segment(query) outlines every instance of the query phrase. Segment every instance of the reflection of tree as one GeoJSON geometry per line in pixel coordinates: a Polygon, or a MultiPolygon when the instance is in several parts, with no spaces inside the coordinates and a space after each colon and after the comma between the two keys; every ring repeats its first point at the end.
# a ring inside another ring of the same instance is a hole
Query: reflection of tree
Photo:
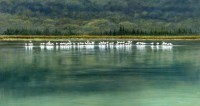
{"type": "Polygon", "coordinates": [[[105,47],[104,50],[97,47],[91,49],[84,47],[82,48],[74,47],[63,49],[55,49],[49,50],[45,49],[42,51],[36,47],[30,50],[24,50],[24,48],[16,48],[4,48],[4,47],[0,49],[1,54],[0,55],[0,78],[1,88],[7,88],[4,90],[10,90],[24,92],[20,94],[28,93],[41,94],[45,93],[54,92],[59,89],[62,92],[67,92],[76,91],[80,92],[101,91],[129,90],[131,89],[138,90],[143,86],[138,86],[138,84],[151,84],[159,83],[159,81],[164,81],[163,84],[168,84],[167,81],[174,81],[171,85],[181,83],[179,82],[186,83],[192,80],[188,77],[194,76],[193,82],[196,77],[194,74],[198,73],[199,65],[199,51],[200,50],[185,46],[175,46],[170,50],[164,49],[161,47],[158,49],[151,50],[150,46],[145,46],[143,50],[139,50],[133,45],[130,50],[128,47],[122,46],[118,47],[114,46],[113,48],[109,47],[105,47]],[[133,86],[137,85],[137,87],[133,86]]]}

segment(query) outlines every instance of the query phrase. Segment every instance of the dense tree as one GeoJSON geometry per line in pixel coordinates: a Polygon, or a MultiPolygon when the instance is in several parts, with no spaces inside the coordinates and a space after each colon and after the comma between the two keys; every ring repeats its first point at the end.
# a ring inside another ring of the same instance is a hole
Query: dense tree
{"type": "Polygon", "coordinates": [[[30,29],[36,31],[38,35],[46,33],[48,35],[52,35],[44,31],[48,28],[50,32],[54,30],[54,34],[90,34],[94,32],[100,32],[111,35],[111,33],[117,35],[126,35],[131,34],[135,35],[150,34],[150,35],[154,34],[158,35],[175,33],[180,34],[191,34],[194,32],[199,32],[200,28],[199,29],[200,16],[199,9],[200,2],[197,0],[132,0],[72,0],[19,0],[0,0],[0,31],[2,35],[4,31],[6,34],[17,33],[15,34],[22,33],[18,31],[24,30],[23,34],[30,34],[26,31],[24,29],[30,29]],[[189,32],[188,29],[192,29],[189,32]],[[13,29],[16,32],[12,32],[13,29]],[[172,31],[175,29],[177,31],[172,31]]]}

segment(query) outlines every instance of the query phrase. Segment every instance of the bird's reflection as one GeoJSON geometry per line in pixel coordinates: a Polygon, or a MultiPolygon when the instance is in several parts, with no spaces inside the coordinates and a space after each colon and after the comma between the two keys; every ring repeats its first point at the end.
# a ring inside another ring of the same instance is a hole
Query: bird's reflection
{"type": "Polygon", "coordinates": [[[105,50],[105,49],[107,45],[99,45],[99,49],[101,50],[105,50]]]}
{"type": "Polygon", "coordinates": [[[141,51],[145,50],[145,45],[136,45],[136,48],[139,50],[143,50],[141,51]]]}
{"type": "Polygon", "coordinates": [[[60,46],[60,49],[68,49],[72,48],[72,45],[64,45],[60,46]]]}
{"type": "Polygon", "coordinates": [[[156,50],[154,49],[159,50],[159,49],[166,50],[172,50],[173,46],[168,45],[164,45],[158,46],[160,45],[153,46],[152,44],[151,48],[152,50],[156,50]]]}
{"type": "Polygon", "coordinates": [[[33,46],[25,46],[25,49],[31,51],[33,48],[33,46]]]}
{"type": "Polygon", "coordinates": [[[78,50],[79,49],[83,49],[84,47],[84,45],[77,45],[78,50]]]}
{"type": "Polygon", "coordinates": [[[46,46],[46,49],[49,50],[53,50],[54,46],[46,46]]]}
{"type": "Polygon", "coordinates": [[[112,49],[115,47],[113,45],[109,45],[109,48],[112,49]]]}
{"type": "Polygon", "coordinates": [[[151,45],[151,49],[154,50],[159,50],[160,49],[159,45],[151,45]]]}
{"type": "Polygon", "coordinates": [[[89,45],[85,46],[86,48],[87,49],[94,49],[94,45],[89,45]]]}
{"type": "Polygon", "coordinates": [[[58,44],[57,46],[56,44],[56,50],[60,49],[59,48],[58,44]]]}
{"type": "Polygon", "coordinates": [[[171,46],[163,45],[162,48],[162,50],[166,50],[171,51],[173,46],[171,46]]]}
{"type": "MultiPolygon", "coordinates": [[[[85,48],[86,49],[95,49],[95,45],[59,45],[61,46],[56,45],[55,48],[56,50],[69,49],[73,49],[71,48],[75,49],[76,48],[81,49],[85,48]]],[[[128,51],[131,50],[132,46],[133,45],[126,45],[120,44],[122,45],[98,45],[98,46],[100,50],[111,49],[109,50],[114,49],[114,47],[118,50],[119,50],[123,49],[127,51],[128,49],[128,51]]],[[[158,49],[167,50],[172,50],[173,46],[167,45],[150,45],[152,46],[147,46],[149,49],[149,47],[153,50],[160,50],[158,49]]],[[[43,50],[45,50],[46,47],[46,50],[53,50],[54,48],[54,46],[50,46],[40,45],[40,49],[43,50]]],[[[146,46],[147,45],[136,45],[136,49],[141,50],[145,50],[146,46]]],[[[33,48],[33,46],[25,46],[25,49],[28,50],[32,50],[33,48]]]]}
{"type": "Polygon", "coordinates": [[[156,45],[156,49],[158,50],[159,49],[159,45],[156,45]]]}
{"type": "Polygon", "coordinates": [[[127,51],[131,50],[132,45],[131,47],[131,45],[126,45],[124,46],[126,50],[127,51]]]}
{"type": "Polygon", "coordinates": [[[116,49],[120,49],[124,48],[124,44],[119,44],[121,45],[116,45],[116,49]]]}
{"type": "Polygon", "coordinates": [[[41,50],[44,50],[45,46],[44,45],[40,45],[41,50]]]}
{"type": "Polygon", "coordinates": [[[153,45],[151,47],[152,50],[155,49],[153,45]]]}

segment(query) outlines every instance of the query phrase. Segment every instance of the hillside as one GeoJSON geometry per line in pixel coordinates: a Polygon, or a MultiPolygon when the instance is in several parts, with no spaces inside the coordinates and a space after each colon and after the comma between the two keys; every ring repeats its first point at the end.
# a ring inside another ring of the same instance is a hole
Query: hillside
{"type": "Polygon", "coordinates": [[[0,33],[2,34],[7,28],[20,29],[24,28],[34,30],[44,30],[48,28],[50,30],[57,30],[65,33],[88,34],[94,32],[108,31],[116,29],[118,30],[120,25],[121,25],[128,29],[136,29],[149,31],[152,29],[163,29],[172,30],[180,28],[191,29],[195,31],[199,32],[200,16],[200,10],[199,6],[200,4],[199,0],[136,0],[55,0],[17,0],[0,0],[0,33]]]}

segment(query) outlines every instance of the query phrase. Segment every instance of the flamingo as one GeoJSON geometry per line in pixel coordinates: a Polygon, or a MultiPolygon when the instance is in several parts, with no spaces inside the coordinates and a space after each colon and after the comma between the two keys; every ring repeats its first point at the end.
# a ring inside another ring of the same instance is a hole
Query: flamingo
{"type": "Polygon", "coordinates": [[[127,41],[128,43],[132,43],[132,41],[127,41]]]}
{"type": "Polygon", "coordinates": [[[112,45],[115,43],[113,42],[108,43],[111,45],[112,45]]]}
{"type": "Polygon", "coordinates": [[[131,41],[127,41],[128,42],[123,44],[127,45],[131,45],[131,41]]]}
{"type": "Polygon", "coordinates": [[[172,43],[168,43],[167,45],[174,45],[172,43]]]}
{"type": "Polygon", "coordinates": [[[167,45],[167,43],[163,42],[162,45],[167,45]]]}
{"type": "Polygon", "coordinates": [[[40,43],[40,45],[45,45],[45,43],[40,43]]]}
{"type": "Polygon", "coordinates": [[[145,45],[147,43],[141,42],[142,45],[145,45]]]}
{"type": "Polygon", "coordinates": [[[53,46],[54,44],[49,41],[49,42],[46,43],[47,46],[53,46]]]}
{"type": "MultiPolygon", "coordinates": [[[[28,41],[31,42],[27,44],[30,46],[33,46],[33,43],[31,43],[33,41],[28,41]]],[[[25,43],[25,45],[26,45],[26,44],[25,43]]]]}
{"type": "Polygon", "coordinates": [[[125,45],[130,45],[130,43],[125,43],[125,45]]]}
{"type": "Polygon", "coordinates": [[[90,43],[94,45],[96,43],[93,41],[90,43]]]}

